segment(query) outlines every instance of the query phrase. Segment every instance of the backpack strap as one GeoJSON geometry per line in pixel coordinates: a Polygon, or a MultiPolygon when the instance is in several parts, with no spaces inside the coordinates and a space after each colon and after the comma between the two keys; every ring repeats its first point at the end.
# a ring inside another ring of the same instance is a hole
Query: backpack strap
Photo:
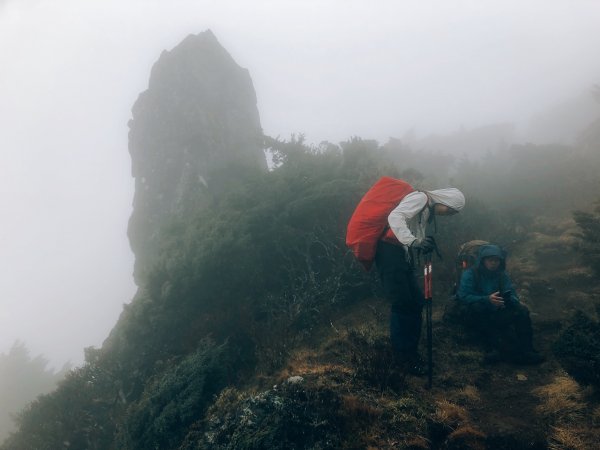
{"type": "Polygon", "coordinates": [[[477,292],[479,292],[481,283],[480,277],[480,273],[477,266],[476,268],[475,264],[472,268],[473,269],[474,277],[474,290],[477,292]]]}
{"type": "MultiPolygon", "coordinates": [[[[430,210],[430,214],[428,220],[428,224],[430,224],[432,220],[435,220],[435,215],[433,212],[433,207],[429,206],[429,202],[430,198],[429,197],[425,191],[417,190],[414,192],[421,192],[425,194],[427,198],[427,200],[425,204],[418,214],[419,216],[419,224],[422,224],[422,213],[423,213],[425,209],[429,208],[430,210]]],[[[435,223],[434,228],[434,233],[438,232],[437,231],[437,226],[435,223]]]]}

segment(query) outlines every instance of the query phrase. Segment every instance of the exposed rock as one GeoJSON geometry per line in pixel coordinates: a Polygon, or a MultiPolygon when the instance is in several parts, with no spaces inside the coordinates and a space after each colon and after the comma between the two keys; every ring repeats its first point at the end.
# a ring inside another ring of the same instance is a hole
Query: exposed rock
{"type": "Polygon", "coordinates": [[[132,109],[133,118],[129,123],[129,149],[132,160],[132,174],[135,179],[134,209],[130,219],[128,233],[131,245],[136,257],[136,275],[140,274],[141,268],[150,263],[153,254],[156,250],[159,230],[169,216],[179,213],[187,207],[202,208],[208,201],[209,195],[223,189],[222,173],[232,164],[266,170],[266,160],[262,147],[263,138],[253,85],[247,70],[239,66],[219,43],[210,30],[196,35],[190,35],[171,51],[164,51],[152,68],[148,89],[141,93],[132,109]]]}
{"type": "Polygon", "coordinates": [[[289,384],[295,384],[302,383],[304,380],[305,379],[301,376],[291,376],[285,381],[289,384]]]}

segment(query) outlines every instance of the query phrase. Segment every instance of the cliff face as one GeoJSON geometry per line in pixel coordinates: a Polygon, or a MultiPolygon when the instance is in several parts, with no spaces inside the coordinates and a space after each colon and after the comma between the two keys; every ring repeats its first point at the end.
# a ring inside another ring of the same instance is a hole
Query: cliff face
{"type": "Polygon", "coordinates": [[[210,30],[196,35],[190,35],[171,51],[164,51],[152,69],[148,89],[140,94],[132,109],[133,118],[129,123],[129,150],[132,160],[132,174],[135,179],[134,209],[129,222],[128,233],[132,249],[136,256],[136,278],[151,260],[156,249],[159,230],[169,216],[180,213],[186,206],[186,200],[192,193],[195,197],[195,207],[202,207],[202,195],[223,187],[223,182],[216,176],[231,163],[266,170],[266,161],[262,148],[262,133],[254,88],[247,70],[239,66],[219,43],[210,30]]]}

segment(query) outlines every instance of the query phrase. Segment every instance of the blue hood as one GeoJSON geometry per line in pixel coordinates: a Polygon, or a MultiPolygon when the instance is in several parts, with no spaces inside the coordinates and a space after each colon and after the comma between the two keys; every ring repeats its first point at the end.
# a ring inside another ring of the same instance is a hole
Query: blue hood
{"type": "Polygon", "coordinates": [[[486,244],[481,246],[478,253],[477,264],[480,270],[487,271],[487,270],[483,264],[483,258],[491,256],[495,256],[500,258],[501,262],[499,267],[499,271],[504,271],[506,267],[506,260],[507,254],[505,250],[496,245],[490,244],[486,244]]]}

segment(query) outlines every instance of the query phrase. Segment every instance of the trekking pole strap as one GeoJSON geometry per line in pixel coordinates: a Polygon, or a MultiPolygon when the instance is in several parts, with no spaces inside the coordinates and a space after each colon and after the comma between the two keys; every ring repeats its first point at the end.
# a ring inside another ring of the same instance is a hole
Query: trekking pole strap
{"type": "Polygon", "coordinates": [[[429,236],[433,242],[434,248],[433,246],[433,250],[441,261],[443,258],[436,241],[435,242],[435,238],[433,236],[429,236]]]}

